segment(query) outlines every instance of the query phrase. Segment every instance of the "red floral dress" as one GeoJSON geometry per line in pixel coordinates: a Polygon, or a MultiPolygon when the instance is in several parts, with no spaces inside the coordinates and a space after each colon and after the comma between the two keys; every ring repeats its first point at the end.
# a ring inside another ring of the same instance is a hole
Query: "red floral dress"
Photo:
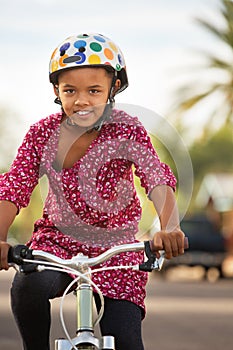
{"type": "MultiPolygon", "coordinates": [[[[8,173],[0,175],[0,199],[14,202],[19,211],[28,204],[33,190],[42,176],[47,176],[49,185],[42,218],[36,221],[34,231],[28,244],[31,248],[43,250],[64,258],[70,258],[79,252],[89,256],[96,256],[113,245],[134,242],[141,216],[141,205],[134,186],[133,171],[139,178],[148,196],[155,186],[164,184],[175,188],[176,180],[172,172],[168,166],[160,161],[143,126],[136,117],[131,117],[123,111],[114,109],[111,116],[101,129],[98,136],[91,144],[83,157],[75,163],[71,168],[58,170],[54,165],[62,117],[62,113],[53,114],[32,125],[26,135],[14,161],[8,173]]],[[[93,273],[93,280],[107,297],[127,300],[135,303],[144,309],[145,289],[147,278],[147,273],[123,269],[93,273]]],[[[143,252],[127,252],[110,259],[102,266],[125,265],[135,265],[143,260],[143,252]]]]}

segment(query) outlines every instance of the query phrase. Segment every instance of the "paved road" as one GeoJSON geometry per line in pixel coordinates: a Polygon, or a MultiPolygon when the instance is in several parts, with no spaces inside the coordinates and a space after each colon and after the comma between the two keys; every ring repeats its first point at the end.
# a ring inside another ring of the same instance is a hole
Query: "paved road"
{"type": "MultiPolygon", "coordinates": [[[[145,347],[146,350],[218,350],[222,349],[227,350],[232,350],[233,338],[233,280],[220,280],[215,283],[211,283],[195,278],[186,278],[191,275],[186,270],[186,277],[181,279],[180,275],[176,274],[180,281],[160,278],[160,275],[152,275],[148,286],[147,305],[148,310],[146,319],[143,323],[143,332],[145,347]]],[[[19,336],[10,312],[8,292],[13,270],[0,273],[0,350],[17,350],[21,349],[19,336]]],[[[52,338],[57,337],[60,331],[60,327],[57,318],[59,306],[58,302],[53,303],[53,316],[54,322],[52,328],[52,338]]],[[[68,300],[65,304],[70,319],[71,305],[72,301],[68,300]]]]}

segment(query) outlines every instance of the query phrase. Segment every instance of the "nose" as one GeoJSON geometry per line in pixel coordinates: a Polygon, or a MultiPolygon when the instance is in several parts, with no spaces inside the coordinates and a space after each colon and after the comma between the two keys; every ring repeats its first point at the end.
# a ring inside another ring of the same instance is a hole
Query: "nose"
{"type": "Polygon", "coordinates": [[[76,98],[75,103],[76,106],[85,106],[89,105],[89,102],[87,96],[85,94],[79,93],[76,98]]]}

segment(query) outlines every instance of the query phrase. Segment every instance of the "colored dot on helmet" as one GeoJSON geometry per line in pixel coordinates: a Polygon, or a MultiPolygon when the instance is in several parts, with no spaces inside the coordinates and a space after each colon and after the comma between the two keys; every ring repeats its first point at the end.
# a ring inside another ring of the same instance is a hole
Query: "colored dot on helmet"
{"type": "Polygon", "coordinates": [[[87,42],[83,40],[79,40],[75,42],[74,43],[74,47],[80,49],[78,48],[85,47],[87,43],[85,43],[87,42]]]}
{"type": "Polygon", "coordinates": [[[113,42],[109,42],[109,45],[112,50],[116,52],[118,51],[118,49],[114,43],[113,42]]]}
{"type": "Polygon", "coordinates": [[[91,55],[90,55],[88,59],[89,64],[100,64],[101,62],[101,60],[99,56],[97,55],[93,55],[95,54],[91,55]]]}
{"type": "Polygon", "coordinates": [[[86,55],[85,54],[81,52],[77,52],[76,54],[75,52],[75,56],[77,56],[77,59],[76,64],[83,64],[81,63],[85,62],[86,58],[86,55]]]}
{"type": "Polygon", "coordinates": [[[100,42],[105,42],[106,41],[104,37],[100,36],[94,36],[94,39],[100,42]]]}
{"type": "Polygon", "coordinates": [[[58,67],[58,61],[56,60],[52,62],[51,71],[52,72],[53,72],[57,71],[58,67]]]}
{"type": "Polygon", "coordinates": [[[121,66],[125,65],[124,64],[124,62],[122,57],[119,53],[118,55],[118,61],[121,66]]]}
{"type": "Polygon", "coordinates": [[[114,58],[114,54],[113,53],[110,49],[106,48],[104,50],[104,55],[105,55],[107,59],[112,60],[114,58]]]}
{"type": "Polygon", "coordinates": [[[64,52],[70,47],[70,43],[64,43],[60,48],[60,52],[64,54],[63,52],[64,52]]]}
{"type": "Polygon", "coordinates": [[[102,49],[102,47],[99,43],[93,42],[90,44],[90,47],[93,51],[98,52],[100,52],[102,49]]]}
{"type": "Polygon", "coordinates": [[[81,34],[76,37],[78,38],[86,38],[90,36],[87,34],[81,34]]]}
{"type": "Polygon", "coordinates": [[[66,65],[66,63],[64,63],[64,59],[68,57],[67,53],[66,55],[62,56],[59,60],[59,64],[61,67],[65,67],[66,65]]]}
{"type": "Polygon", "coordinates": [[[121,70],[121,66],[118,64],[116,64],[116,70],[119,71],[121,70]]]}
{"type": "Polygon", "coordinates": [[[63,63],[67,64],[71,64],[74,63],[79,64],[83,63],[86,59],[86,56],[82,53],[76,52],[78,53],[76,53],[72,56],[67,56],[63,61],[63,63]]]}
{"type": "Polygon", "coordinates": [[[79,50],[79,52],[85,52],[86,51],[85,47],[81,47],[77,50],[79,50]]]}

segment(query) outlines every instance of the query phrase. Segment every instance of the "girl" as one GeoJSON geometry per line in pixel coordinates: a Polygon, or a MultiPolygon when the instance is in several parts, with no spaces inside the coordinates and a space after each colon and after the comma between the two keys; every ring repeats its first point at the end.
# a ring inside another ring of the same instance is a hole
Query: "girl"
{"type": "MultiPolygon", "coordinates": [[[[43,216],[36,223],[30,240],[27,244],[33,249],[41,249],[63,258],[70,258],[80,252],[89,256],[98,255],[112,245],[134,242],[141,215],[141,207],[133,183],[132,164],[135,168],[135,174],[140,177],[141,183],[149,197],[153,202],[160,219],[161,230],[155,234],[152,243],[153,250],[165,249],[167,259],[184,253],[184,234],[180,229],[178,212],[174,195],[176,181],[169,167],[160,161],[144,128],[136,117],[132,117],[123,111],[114,109],[114,96],[128,87],[128,79],[123,55],[119,48],[108,38],[99,34],[85,34],[70,37],[58,46],[52,55],[50,63],[50,78],[56,97],[55,102],[61,104],[61,112],[48,116],[31,126],[8,173],[2,174],[0,180],[0,243],[1,269],[8,269],[7,256],[9,246],[7,242],[7,231],[21,208],[27,206],[32,192],[41,176],[46,175],[49,181],[49,191],[44,205],[43,216]]],[[[101,324],[102,335],[110,334],[116,336],[116,350],[142,350],[141,321],[145,315],[144,301],[147,278],[146,273],[135,271],[130,272],[122,270],[109,271],[93,274],[93,280],[101,289],[105,297],[105,311],[101,324]]],[[[49,350],[50,310],[49,299],[59,296],[66,287],[71,278],[59,272],[45,271],[40,273],[33,273],[15,276],[11,291],[12,309],[23,340],[24,350],[49,350]]],[[[125,253],[109,260],[105,265],[137,264],[143,258],[141,253],[125,253]]]]}

